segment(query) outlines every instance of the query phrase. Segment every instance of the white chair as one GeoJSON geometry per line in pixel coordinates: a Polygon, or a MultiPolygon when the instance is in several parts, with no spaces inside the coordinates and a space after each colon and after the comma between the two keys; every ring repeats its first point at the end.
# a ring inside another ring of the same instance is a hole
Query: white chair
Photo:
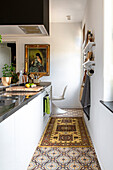
{"type": "MultiPolygon", "coordinates": [[[[60,107],[57,107],[52,101],[52,114],[59,114],[62,113],[60,114],[65,113],[68,112],[64,110],[59,108],[60,107]]],[[[53,95],[52,100],[64,100],[65,99],[65,95],[67,87],[67,85],[66,85],[61,96],[54,96],[53,95]]]]}

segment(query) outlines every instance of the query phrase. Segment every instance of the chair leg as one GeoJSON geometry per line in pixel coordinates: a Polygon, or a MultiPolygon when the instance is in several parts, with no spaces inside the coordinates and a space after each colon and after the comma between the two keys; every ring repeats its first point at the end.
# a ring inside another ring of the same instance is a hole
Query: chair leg
{"type": "Polygon", "coordinates": [[[64,110],[59,108],[60,107],[57,107],[52,101],[52,114],[62,114],[68,112],[64,110]]]}

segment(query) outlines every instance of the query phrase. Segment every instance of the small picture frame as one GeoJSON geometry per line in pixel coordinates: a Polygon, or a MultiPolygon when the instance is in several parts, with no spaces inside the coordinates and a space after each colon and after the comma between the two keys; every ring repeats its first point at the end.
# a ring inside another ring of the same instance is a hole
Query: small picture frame
{"type": "Polygon", "coordinates": [[[25,71],[26,73],[37,74],[41,76],[49,76],[50,72],[50,45],[48,44],[25,44],[25,71]]]}

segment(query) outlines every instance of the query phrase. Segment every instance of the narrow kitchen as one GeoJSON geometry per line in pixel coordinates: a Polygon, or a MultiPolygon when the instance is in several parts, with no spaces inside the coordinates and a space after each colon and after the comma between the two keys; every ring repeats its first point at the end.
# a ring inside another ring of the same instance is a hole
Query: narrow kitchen
{"type": "Polygon", "coordinates": [[[34,0],[31,4],[27,1],[19,2],[11,0],[7,2],[7,7],[5,1],[1,2],[0,29],[0,170],[50,170],[71,170],[75,169],[108,170],[113,170],[113,146],[112,148],[113,135],[112,131],[113,127],[113,77],[112,73],[113,63],[113,52],[112,48],[113,40],[113,2],[105,0],[40,0],[38,1],[34,0]]]}

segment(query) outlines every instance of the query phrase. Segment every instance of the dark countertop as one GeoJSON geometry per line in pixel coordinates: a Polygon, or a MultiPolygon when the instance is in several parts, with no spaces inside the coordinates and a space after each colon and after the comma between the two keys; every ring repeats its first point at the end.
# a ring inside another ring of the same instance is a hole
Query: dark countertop
{"type": "Polygon", "coordinates": [[[100,100],[101,103],[109,110],[113,113],[113,101],[104,101],[100,100]]]}
{"type": "Polygon", "coordinates": [[[0,123],[14,113],[29,102],[33,99],[39,95],[44,92],[45,88],[51,85],[51,82],[42,82],[41,81],[40,86],[43,86],[43,89],[41,91],[37,92],[6,92],[3,88],[3,91],[1,91],[0,98],[0,123]],[[9,101],[13,102],[9,105],[7,105],[7,102],[11,102],[9,101]],[[4,101],[2,99],[5,99],[5,104],[4,101]]]}

